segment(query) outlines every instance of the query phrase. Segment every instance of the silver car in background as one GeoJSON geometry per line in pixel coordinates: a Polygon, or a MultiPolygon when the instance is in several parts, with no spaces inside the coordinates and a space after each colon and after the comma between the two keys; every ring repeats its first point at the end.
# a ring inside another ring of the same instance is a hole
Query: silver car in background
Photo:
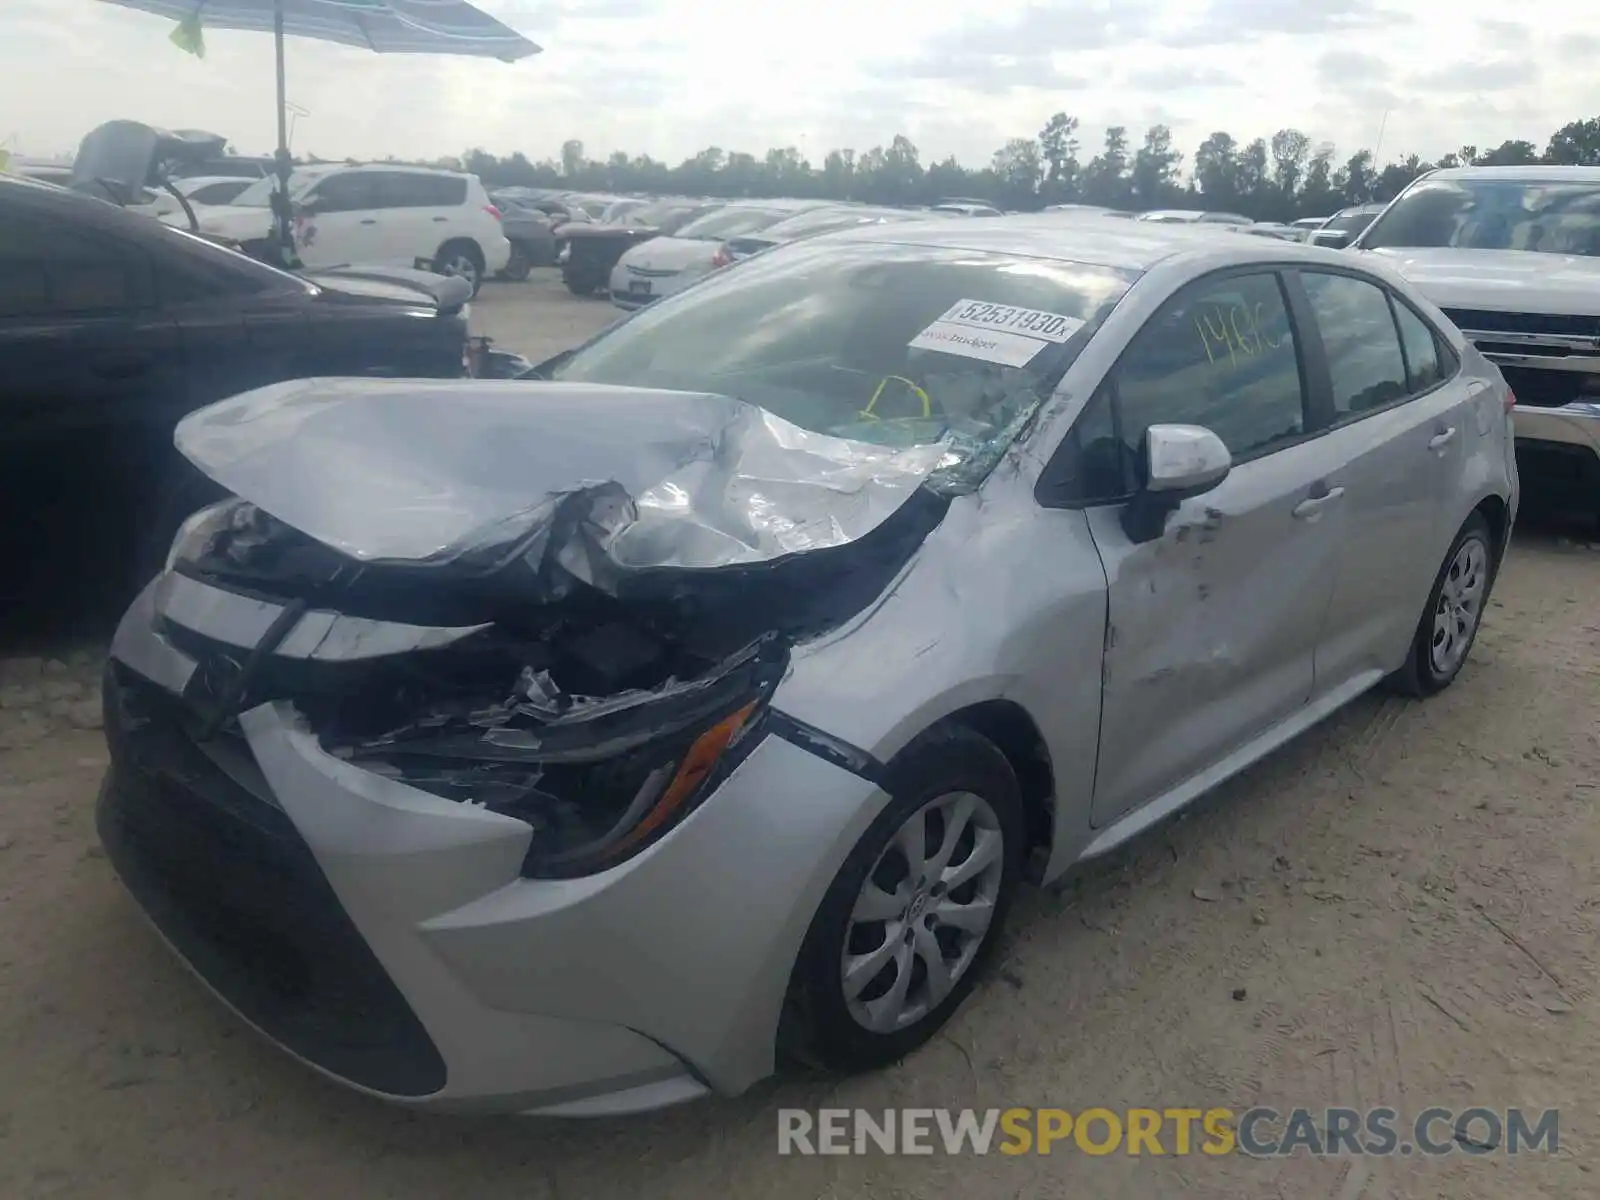
{"type": "Polygon", "coordinates": [[[194,515],[116,633],[104,689],[111,758],[97,821],[114,868],[172,946],[243,1017],[327,1076],[408,1105],[580,1115],[630,1112],[750,1087],[788,1056],[843,1070],[890,1065],[935,1034],[977,983],[1021,882],[1048,882],[1140,833],[1380,682],[1423,697],[1455,681],[1474,641],[1518,508],[1507,390],[1498,373],[1422,295],[1372,258],[1152,224],[1039,216],[863,227],[775,248],[619,323],[521,381],[305,380],[246,393],[184,419],[177,445],[231,497],[194,515]]]}
{"type": "Polygon", "coordinates": [[[827,202],[802,200],[734,201],[677,230],[672,236],[655,238],[624,253],[610,273],[609,293],[614,305],[630,311],[679,291],[732,261],[722,248],[730,238],[757,233],[797,214],[829,206],[827,202]]]}
{"type": "Polygon", "coordinates": [[[723,245],[721,256],[728,262],[738,262],[754,254],[786,243],[859,226],[937,219],[942,215],[936,212],[861,205],[841,205],[806,211],[778,222],[760,231],[731,238],[723,245]]]}

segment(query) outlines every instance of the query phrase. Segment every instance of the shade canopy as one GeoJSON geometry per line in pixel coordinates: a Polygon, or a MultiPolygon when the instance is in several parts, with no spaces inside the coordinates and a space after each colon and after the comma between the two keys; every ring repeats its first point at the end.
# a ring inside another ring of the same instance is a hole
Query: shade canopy
{"type": "Polygon", "coordinates": [[[379,53],[438,54],[494,58],[509,62],[540,52],[540,47],[464,0],[102,0],[113,4],[169,18],[178,23],[178,43],[191,52],[203,55],[202,31],[209,27],[273,33],[275,42],[278,145],[275,157],[278,186],[273,196],[275,236],[286,266],[298,265],[293,238],[291,205],[288,196],[291,165],[288,143],[284,40],[295,36],[350,45],[379,53]]]}
{"type": "Polygon", "coordinates": [[[512,61],[540,52],[539,46],[464,0],[103,0],[123,7],[140,10],[180,22],[198,18],[203,28],[273,32],[281,9],[283,34],[350,45],[380,53],[413,53],[476,56],[512,61]]]}

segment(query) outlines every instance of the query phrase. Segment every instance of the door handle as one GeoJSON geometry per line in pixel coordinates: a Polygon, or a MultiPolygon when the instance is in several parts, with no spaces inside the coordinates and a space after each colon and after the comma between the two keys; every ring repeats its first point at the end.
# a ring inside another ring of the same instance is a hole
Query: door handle
{"type": "Polygon", "coordinates": [[[1314,519],[1325,506],[1341,498],[1346,493],[1343,485],[1328,490],[1322,494],[1308,497],[1295,506],[1292,512],[1294,518],[1304,520],[1314,519]]]}
{"type": "Polygon", "coordinates": [[[446,223],[449,219],[444,216],[434,216],[431,220],[435,223],[446,223]]]}
{"type": "Polygon", "coordinates": [[[1457,432],[1456,426],[1447,428],[1430,439],[1428,446],[1431,451],[1439,451],[1453,441],[1457,432]]]}
{"type": "Polygon", "coordinates": [[[360,219],[360,225],[373,225],[377,224],[377,220],[373,218],[360,219]]]}

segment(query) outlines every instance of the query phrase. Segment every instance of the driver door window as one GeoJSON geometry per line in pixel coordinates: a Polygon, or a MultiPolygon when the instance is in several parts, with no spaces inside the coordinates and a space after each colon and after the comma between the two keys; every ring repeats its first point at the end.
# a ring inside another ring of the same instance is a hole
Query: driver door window
{"type": "Polygon", "coordinates": [[[333,176],[321,182],[306,199],[306,203],[315,208],[318,216],[364,210],[376,207],[376,198],[371,175],[360,173],[350,173],[333,176]]]}
{"type": "Polygon", "coordinates": [[[1236,462],[1272,452],[1302,437],[1308,426],[1300,357],[1282,288],[1275,273],[1258,273],[1201,281],[1180,292],[1135,336],[1119,362],[1115,378],[1122,439],[1137,462],[1145,430],[1152,424],[1190,424],[1208,427],[1223,440],[1236,462]]]}

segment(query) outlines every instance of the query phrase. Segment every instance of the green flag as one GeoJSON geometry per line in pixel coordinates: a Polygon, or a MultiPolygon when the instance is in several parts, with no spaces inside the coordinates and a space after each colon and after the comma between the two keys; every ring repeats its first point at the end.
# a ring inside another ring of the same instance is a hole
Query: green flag
{"type": "Polygon", "coordinates": [[[182,50],[201,58],[205,58],[205,48],[200,16],[198,12],[179,22],[170,36],[172,43],[182,50]]]}

